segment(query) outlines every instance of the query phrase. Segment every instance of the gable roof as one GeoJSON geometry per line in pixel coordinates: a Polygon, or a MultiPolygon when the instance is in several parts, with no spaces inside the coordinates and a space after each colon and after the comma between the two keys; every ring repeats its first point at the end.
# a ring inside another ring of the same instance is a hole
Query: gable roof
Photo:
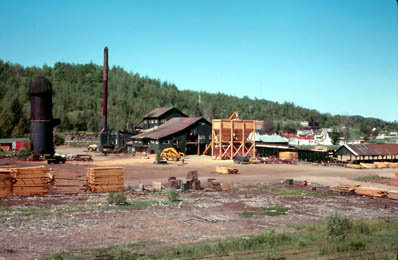
{"type": "Polygon", "coordinates": [[[184,130],[196,123],[200,121],[203,121],[210,125],[210,123],[205,119],[201,117],[174,117],[169,120],[155,129],[133,136],[131,137],[134,139],[143,139],[145,138],[150,139],[154,139],[154,140],[163,138],[174,134],[184,130]]]}
{"type": "Polygon", "coordinates": [[[337,152],[344,147],[350,151],[353,155],[358,156],[375,156],[382,155],[380,156],[387,155],[398,155],[398,144],[345,144],[344,146],[340,147],[337,151],[337,152]]]}
{"type": "MultiPolygon", "coordinates": [[[[288,139],[278,135],[261,135],[256,133],[255,137],[255,141],[257,142],[272,143],[286,143],[286,145],[289,141],[288,139]]],[[[248,140],[253,140],[253,133],[250,133],[248,140]]]]}
{"type": "Polygon", "coordinates": [[[168,112],[172,110],[176,110],[181,113],[181,114],[187,116],[176,108],[174,107],[159,107],[157,108],[156,108],[150,112],[143,116],[143,118],[154,118],[159,117],[168,112]]]}

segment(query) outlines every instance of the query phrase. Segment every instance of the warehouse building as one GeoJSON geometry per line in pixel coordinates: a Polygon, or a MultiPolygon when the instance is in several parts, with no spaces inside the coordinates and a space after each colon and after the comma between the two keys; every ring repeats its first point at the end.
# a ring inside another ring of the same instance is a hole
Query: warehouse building
{"type": "MultiPolygon", "coordinates": [[[[147,152],[148,154],[152,154],[161,151],[165,148],[174,147],[179,151],[188,154],[200,154],[210,142],[211,138],[211,124],[205,119],[201,117],[173,117],[160,124],[159,126],[152,128],[132,137],[132,142],[130,143],[133,151],[140,152],[147,152]]],[[[162,118],[158,116],[153,118],[162,118]]],[[[149,124],[156,124],[154,122],[149,124]]]]}
{"type": "Polygon", "coordinates": [[[339,148],[336,152],[337,155],[341,161],[369,162],[378,161],[398,161],[398,144],[345,144],[339,148]]]}

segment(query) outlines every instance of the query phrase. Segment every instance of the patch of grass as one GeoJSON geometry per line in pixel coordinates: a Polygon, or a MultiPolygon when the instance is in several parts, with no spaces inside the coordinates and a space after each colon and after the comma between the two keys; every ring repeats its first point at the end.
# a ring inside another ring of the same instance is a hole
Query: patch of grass
{"type": "Polygon", "coordinates": [[[387,177],[385,177],[377,175],[368,175],[366,176],[358,177],[351,179],[355,181],[360,181],[369,182],[380,179],[387,179],[387,177]]]}
{"type": "MultiPolygon", "coordinates": [[[[157,241],[152,241],[156,244],[146,244],[139,246],[135,244],[115,246],[106,248],[76,251],[72,254],[62,254],[64,260],[75,259],[179,259],[197,259],[201,258],[220,259],[319,259],[321,254],[321,259],[395,259],[398,237],[398,217],[361,221],[348,220],[353,224],[344,240],[329,239],[328,221],[305,226],[294,232],[286,232],[270,230],[266,233],[259,235],[230,238],[172,247],[165,245],[157,246],[157,241]],[[371,233],[363,232],[363,226],[367,226],[371,233]]],[[[344,217],[338,216],[339,220],[333,223],[345,223],[344,217]]],[[[46,257],[41,260],[60,259],[46,257]]]]}
{"type": "Polygon", "coordinates": [[[296,189],[284,187],[283,185],[275,185],[271,186],[261,186],[255,189],[258,191],[269,191],[273,192],[276,196],[311,196],[315,197],[326,196],[327,194],[323,192],[317,191],[312,191],[304,189],[296,189]]]}
{"type": "Polygon", "coordinates": [[[260,215],[265,216],[263,215],[269,216],[273,216],[286,215],[289,209],[290,208],[282,207],[275,206],[273,207],[260,207],[261,211],[247,211],[239,213],[238,214],[243,217],[251,217],[256,215],[260,215]]]}
{"type": "Polygon", "coordinates": [[[107,200],[109,204],[121,205],[125,205],[127,202],[127,198],[124,192],[120,191],[118,192],[109,192],[108,195],[107,200]]]}
{"type": "Polygon", "coordinates": [[[352,222],[349,218],[336,213],[328,217],[327,222],[327,235],[330,237],[344,239],[351,230],[352,226],[352,222]]]}
{"type": "Polygon", "coordinates": [[[174,188],[170,188],[170,189],[168,193],[168,200],[171,202],[175,202],[179,201],[179,198],[180,192],[178,191],[174,188]]]}

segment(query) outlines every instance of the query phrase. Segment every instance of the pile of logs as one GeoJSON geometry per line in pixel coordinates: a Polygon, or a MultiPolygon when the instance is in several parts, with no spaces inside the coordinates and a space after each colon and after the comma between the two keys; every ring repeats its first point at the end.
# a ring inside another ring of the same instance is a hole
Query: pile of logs
{"type": "Polygon", "coordinates": [[[35,167],[15,168],[0,169],[0,197],[5,197],[11,195],[22,196],[43,195],[49,193],[50,189],[50,185],[53,181],[53,177],[51,173],[43,166],[39,166],[35,167]]]}
{"type": "Polygon", "coordinates": [[[238,169],[234,168],[230,168],[226,167],[216,166],[216,171],[217,173],[228,174],[238,174],[238,169]]]}
{"type": "Polygon", "coordinates": [[[280,160],[293,159],[296,161],[298,161],[298,152],[279,152],[279,158],[280,160]]]}
{"type": "Polygon", "coordinates": [[[87,181],[89,190],[93,192],[107,192],[120,191],[124,190],[124,169],[120,167],[99,167],[97,168],[89,168],[87,174],[87,181]]]}

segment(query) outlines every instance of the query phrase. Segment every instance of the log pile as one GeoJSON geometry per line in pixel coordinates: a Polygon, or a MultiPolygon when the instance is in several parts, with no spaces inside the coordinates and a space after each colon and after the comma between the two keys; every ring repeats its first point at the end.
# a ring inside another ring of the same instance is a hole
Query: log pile
{"type": "Polygon", "coordinates": [[[238,169],[234,168],[230,168],[226,167],[216,166],[216,171],[217,173],[228,174],[238,174],[238,169]]]}
{"type": "Polygon", "coordinates": [[[97,168],[89,168],[87,174],[87,178],[88,188],[93,192],[107,192],[120,191],[124,190],[124,169],[120,167],[99,167],[97,168]]]}
{"type": "Polygon", "coordinates": [[[11,177],[14,179],[12,187],[12,194],[17,196],[21,196],[42,195],[49,193],[49,184],[53,182],[53,177],[50,171],[46,170],[45,166],[36,166],[38,167],[15,168],[10,169],[11,171],[11,177]]]}

